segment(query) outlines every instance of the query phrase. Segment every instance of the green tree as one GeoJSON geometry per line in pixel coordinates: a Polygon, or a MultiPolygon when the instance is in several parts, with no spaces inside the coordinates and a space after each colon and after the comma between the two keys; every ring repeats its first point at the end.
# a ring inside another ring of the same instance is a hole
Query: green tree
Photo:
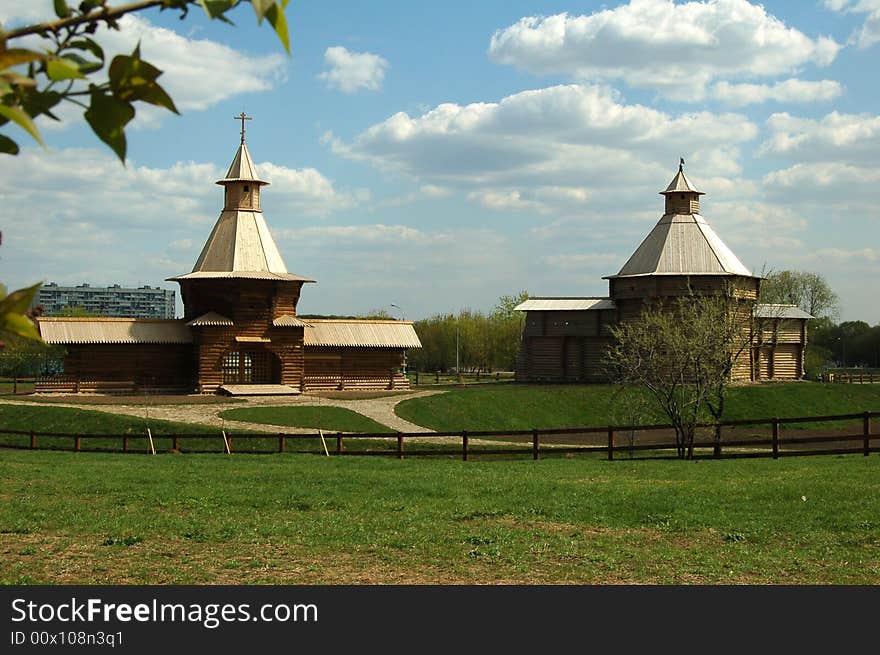
{"type": "MultiPolygon", "coordinates": [[[[97,35],[101,29],[119,30],[119,19],[126,15],[153,8],[180,12],[181,19],[185,18],[192,6],[200,6],[209,17],[231,24],[228,13],[244,1],[249,1],[260,24],[265,21],[271,25],[288,53],[290,49],[288,29],[284,12],[289,0],[142,0],[120,5],[111,5],[111,0],[87,0],[71,3],[65,0],[54,0],[55,19],[8,30],[0,29],[0,130],[12,122],[43,144],[33,119],[43,115],[59,121],[53,110],[62,102],[72,103],[84,109],[83,116],[97,136],[112,149],[124,163],[126,155],[125,127],[135,117],[137,102],[156,105],[178,113],[173,101],[157,81],[163,72],[141,57],[139,44],[135,45],[130,55],[117,55],[108,63],[97,35]],[[40,47],[17,47],[16,41],[34,35],[41,37],[40,47]],[[102,71],[107,79],[97,80],[102,71]]],[[[5,133],[0,133],[0,152],[14,155],[20,151],[17,142],[5,133]]]]}
{"type": "Polygon", "coordinates": [[[101,313],[89,310],[77,305],[70,305],[60,308],[56,311],[48,314],[55,317],[80,318],[86,318],[99,317],[103,316],[101,313]]]}
{"type": "Polygon", "coordinates": [[[612,379],[624,386],[646,387],[674,428],[679,458],[691,457],[698,423],[711,418],[715,424],[716,446],[720,439],[720,423],[724,414],[726,394],[737,361],[750,347],[754,324],[754,303],[737,297],[732,291],[706,295],[691,294],[667,303],[646,306],[638,319],[610,326],[615,341],[609,348],[606,359],[612,379]]]}
{"type": "Polygon", "coordinates": [[[761,287],[761,303],[793,304],[816,318],[833,317],[837,316],[839,305],[839,298],[822,275],[817,273],[794,270],[784,270],[776,272],[770,272],[763,281],[761,287]]]}

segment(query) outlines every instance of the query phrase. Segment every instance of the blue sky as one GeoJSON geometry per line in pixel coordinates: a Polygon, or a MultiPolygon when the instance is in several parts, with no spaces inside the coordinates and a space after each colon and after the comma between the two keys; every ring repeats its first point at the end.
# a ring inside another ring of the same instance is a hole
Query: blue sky
{"type": "MultiPolygon", "coordinates": [[[[268,27],[258,28],[250,6],[235,10],[235,28],[207,20],[195,10],[182,22],[173,12],[144,12],[101,38],[108,51],[129,51],[140,38],[142,55],[166,71],[161,80],[182,110],[182,116],[151,108],[140,111],[128,131],[128,164],[123,168],[74,111],[64,111],[62,124],[40,123],[47,146],[41,149],[20,133],[21,155],[0,159],[3,246],[0,250],[0,278],[12,287],[39,282],[177,286],[163,279],[190,270],[221,209],[220,179],[238,145],[237,113],[253,115],[246,140],[262,175],[272,183],[263,193],[263,210],[290,271],[319,280],[304,290],[299,309],[304,313],[358,313],[395,304],[408,320],[465,308],[488,310],[501,295],[527,290],[533,295],[606,295],[604,276],[616,273],[662,213],[661,191],[684,156],[689,177],[704,192],[703,215],[752,271],[798,269],[823,273],[841,297],[840,319],[880,323],[880,223],[877,212],[880,177],[880,113],[875,67],[880,46],[880,0],[809,0],[756,4],[745,0],[594,2],[294,2],[286,10],[292,38],[289,58],[268,27]]],[[[51,2],[0,1],[0,21],[9,25],[51,14],[51,2]]]]}

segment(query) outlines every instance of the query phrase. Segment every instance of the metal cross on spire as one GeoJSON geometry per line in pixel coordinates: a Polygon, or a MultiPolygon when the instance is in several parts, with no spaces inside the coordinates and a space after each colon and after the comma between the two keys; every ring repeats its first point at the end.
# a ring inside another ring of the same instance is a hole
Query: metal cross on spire
{"type": "Polygon", "coordinates": [[[680,163],[679,170],[682,171],[685,164],[685,160],[681,157],[680,158],[680,163]]]}
{"type": "Polygon", "coordinates": [[[245,144],[245,120],[253,120],[253,118],[248,116],[243,112],[239,115],[234,117],[235,120],[240,120],[242,125],[241,128],[241,144],[245,144]]]}

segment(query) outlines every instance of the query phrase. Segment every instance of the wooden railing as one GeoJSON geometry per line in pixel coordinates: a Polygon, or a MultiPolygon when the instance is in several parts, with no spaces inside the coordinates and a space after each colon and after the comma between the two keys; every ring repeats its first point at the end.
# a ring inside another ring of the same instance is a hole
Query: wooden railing
{"type": "MultiPolygon", "coordinates": [[[[676,456],[677,447],[669,425],[634,425],[549,429],[415,433],[322,433],[299,434],[275,433],[237,434],[224,432],[215,434],[92,434],[61,432],[42,432],[0,429],[0,448],[135,453],[163,452],[268,454],[289,452],[346,455],[423,456],[460,456],[465,462],[475,455],[529,455],[536,460],[543,456],[592,453],[604,455],[609,460],[620,458],[667,458],[676,456]],[[296,444],[307,444],[309,448],[295,448],[296,444]]],[[[872,426],[880,412],[864,412],[859,414],[725,421],[718,426],[706,424],[699,427],[708,432],[718,431],[719,438],[702,436],[693,443],[693,458],[751,458],[843,454],[868,454],[880,451],[880,435],[872,426]],[[784,427],[796,424],[820,424],[811,428],[824,434],[786,431],[784,427]],[[843,428],[829,429],[827,424],[843,424],[843,428]]]]}
{"type": "Polygon", "coordinates": [[[880,373],[875,374],[874,372],[863,373],[843,372],[830,372],[825,374],[827,382],[837,383],[866,384],[880,383],[880,373]]]}

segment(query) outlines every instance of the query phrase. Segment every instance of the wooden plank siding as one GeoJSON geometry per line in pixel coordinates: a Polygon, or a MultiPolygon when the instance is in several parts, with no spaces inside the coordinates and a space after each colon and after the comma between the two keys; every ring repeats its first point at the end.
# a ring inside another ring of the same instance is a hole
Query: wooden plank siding
{"type": "Polygon", "coordinates": [[[304,369],[302,385],[304,390],[387,389],[408,389],[410,384],[402,372],[404,350],[399,348],[313,347],[304,348],[304,369]]]}
{"type": "Polygon", "coordinates": [[[658,276],[610,278],[609,285],[615,309],[591,310],[527,310],[516,370],[517,379],[523,381],[571,381],[608,382],[603,355],[612,341],[610,327],[615,324],[638,321],[646,307],[672,303],[675,298],[694,292],[710,293],[728,291],[741,301],[734,304],[735,319],[742,327],[742,339],[735,349],[744,346],[735,361],[731,376],[734,381],[781,379],[800,379],[803,375],[804,348],[806,341],[806,321],[802,319],[761,319],[754,335],[751,313],[759,288],[759,280],[755,278],[716,275],[658,276]]]}
{"type": "Polygon", "coordinates": [[[64,379],[71,385],[83,388],[63,389],[67,391],[77,391],[102,390],[100,382],[115,383],[103,386],[109,389],[115,386],[122,390],[121,382],[127,385],[126,389],[133,391],[140,389],[169,389],[190,391],[194,383],[192,372],[196,361],[192,344],[71,344],[66,346],[67,352],[64,363],[64,379]]]}

